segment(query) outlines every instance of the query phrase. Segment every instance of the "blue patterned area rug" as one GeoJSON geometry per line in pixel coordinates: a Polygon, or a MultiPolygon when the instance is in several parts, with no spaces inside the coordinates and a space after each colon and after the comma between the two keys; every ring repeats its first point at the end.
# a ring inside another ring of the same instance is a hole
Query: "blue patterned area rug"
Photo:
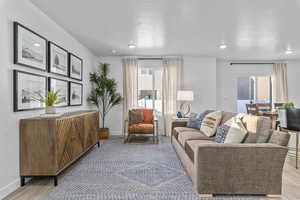
{"type": "MultiPolygon", "coordinates": [[[[107,141],[99,148],[96,147],[77,163],[75,168],[66,174],[59,182],[58,186],[53,189],[43,200],[200,200],[194,189],[191,181],[171,145],[170,138],[162,137],[159,144],[123,144],[122,138],[114,138],[107,141]]],[[[219,200],[223,199],[230,200],[245,200],[252,199],[259,200],[265,198],[256,196],[218,196],[213,198],[201,198],[204,200],[219,200]]]]}

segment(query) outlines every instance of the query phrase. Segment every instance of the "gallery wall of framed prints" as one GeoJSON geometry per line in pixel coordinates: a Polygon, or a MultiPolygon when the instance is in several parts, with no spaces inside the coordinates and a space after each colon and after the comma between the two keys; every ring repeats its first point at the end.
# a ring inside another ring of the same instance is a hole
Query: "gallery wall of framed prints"
{"type": "Polygon", "coordinates": [[[28,28],[22,25],[17,22],[14,22],[14,64],[17,64],[36,69],[44,71],[48,70],[47,69],[47,39],[31,30],[28,28]]]}
{"type": "Polygon", "coordinates": [[[52,42],[48,42],[48,65],[48,71],[51,73],[67,77],[69,74],[68,55],[68,51],[52,42]]]}
{"type": "Polygon", "coordinates": [[[62,102],[54,106],[59,107],[65,107],[69,105],[69,82],[65,80],[49,77],[48,78],[48,91],[58,91],[59,93],[59,100],[62,100],[62,102]]]}
{"type": "Polygon", "coordinates": [[[14,22],[14,64],[37,70],[33,73],[20,70],[13,70],[14,93],[14,112],[34,110],[46,108],[44,104],[37,101],[37,98],[47,95],[47,91],[58,91],[60,102],[56,107],[81,106],[83,102],[83,84],[80,82],[83,81],[83,59],[54,42],[47,39],[36,32],[17,22],[14,22]]]}
{"type": "Polygon", "coordinates": [[[69,53],[70,71],[70,78],[82,81],[82,75],[83,61],[82,59],[78,57],[71,53],[69,53]]]}
{"type": "Polygon", "coordinates": [[[46,94],[47,88],[47,80],[46,76],[34,74],[32,73],[15,70],[13,71],[14,77],[13,75],[14,81],[14,112],[41,109],[45,107],[45,105],[44,104],[38,101],[35,100],[38,99],[40,95],[44,96],[46,94]]]}
{"type": "Polygon", "coordinates": [[[69,96],[70,100],[70,106],[78,106],[82,105],[82,101],[83,97],[82,98],[83,90],[83,85],[81,83],[73,82],[69,82],[69,89],[70,93],[69,91],[70,98],[69,96]]]}

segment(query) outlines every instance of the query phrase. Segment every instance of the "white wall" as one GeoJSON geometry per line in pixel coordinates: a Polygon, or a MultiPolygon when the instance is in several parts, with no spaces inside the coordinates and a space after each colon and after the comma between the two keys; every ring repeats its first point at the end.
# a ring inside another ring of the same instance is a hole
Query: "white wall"
{"type": "Polygon", "coordinates": [[[85,109],[90,108],[86,100],[88,94],[90,89],[90,85],[88,80],[90,71],[95,69],[96,58],[91,52],[55,23],[29,2],[26,0],[0,0],[0,52],[0,92],[1,96],[0,101],[0,183],[0,200],[9,193],[19,187],[19,119],[37,115],[45,111],[30,111],[14,113],[13,110],[13,69],[18,69],[24,71],[29,71],[35,73],[40,73],[39,71],[33,70],[13,64],[13,21],[17,21],[42,35],[48,39],[51,40],[84,59],[84,72],[83,79],[84,89],[83,106],[79,107],[66,108],[58,110],[60,112],[85,109]]]}
{"type": "MultiPolygon", "coordinates": [[[[194,101],[192,104],[192,112],[199,112],[208,108],[216,108],[216,59],[209,57],[184,57],[183,82],[183,89],[188,89],[194,91],[194,101]]],[[[111,76],[118,81],[118,90],[122,93],[123,86],[122,67],[121,57],[103,57],[98,60],[101,62],[105,62],[111,64],[111,76]]],[[[111,130],[111,134],[118,135],[122,134],[122,105],[116,107],[109,113],[107,121],[107,125],[111,130]]]]}
{"type": "MultiPolygon", "coordinates": [[[[228,111],[233,111],[233,112],[237,111],[237,78],[241,76],[250,76],[252,75],[256,76],[272,74],[273,68],[272,64],[268,65],[265,64],[261,65],[230,65],[231,61],[221,60],[217,60],[217,108],[228,111]]],[[[300,105],[300,95],[298,86],[300,71],[300,61],[288,61],[287,63],[288,79],[288,83],[289,101],[294,103],[298,108],[300,105]]]]}
{"type": "Polygon", "coordinates": [[[238,77],[245,76],[263,76],[272,74],[272,65],[265,65],[267,64],[259,65],[249,65],[251,64],[243,65],[230,65],[230,61],[222,60],[217,60],[216,72],[217,76],[217,108],[226,111],[237,112],[237,83],[238,77]]]}
{"type": "Polygon", "coordinates": [[[184,56],[183,83],[183,89],[190,90],[194,91],[194,100],[192,103],[192,112],[199,112],[203,111],[207,109],[216,109],[216,58],[208,57],[194,57],[184,56]]]}

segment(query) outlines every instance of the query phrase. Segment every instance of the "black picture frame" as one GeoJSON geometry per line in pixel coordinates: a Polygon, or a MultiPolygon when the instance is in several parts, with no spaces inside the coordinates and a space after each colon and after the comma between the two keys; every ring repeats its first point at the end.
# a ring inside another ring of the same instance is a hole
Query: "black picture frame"
{"type": "Polygon", "coordinates": [[[44,87],[45,91],[45,95],[47,91],[47,77],[42,75],[26,72],[17,70],[13,70],[13,90],[14,108],[14,112],[27,111],[36,110],[40,110],[45,108],[45,106],[41,107],[32,108],[24,109],[20,109],[18,104],[19,98],[18,89],[18,82],[19,74],[25,74],[33,76],[40,77],[44,78],[45,82],[45,86],[44,87]]]}
{"type": "Polygon", "coordinates": [[[69,81],[57,78],[49,77],[48,78],[48,86],[47,91],[49,92],[51,91],[52,81],[55,80],[59,81],[66,82],[67,86],[67,100],[66,105],[56,106],[54,107],[68,107],[69,105],[70,99],[69,101],[70,96],[69,91],[70,93],[69,85],[69,81]]]}
{"type": "Polygon", "coordinates": [[[83,77],[83,59],[82,59],[79,57],[71,53],[69,53],[69,76],[70,78],[75,80],[82,81],[83,77]],[[79,78],[73,75],[72,70],[73,72],[72,68],[71,64],[72,66],[72,57],[79,60],[81,62],[80,73],[81,73],[79,78]]]}
{"type": "Polygon", "coordinates": [[[69,81],[69,106],[81,106],[83,102],[83,84],[81,83],[69,81]],[[72,90],[72,86],[73,84],[75,85],[79,85],[81,88],[81,95],[80,102],[81,100],[80,104],[73,104],[72,101],[72,93],[71,95],[72,90]]]}
{"type": "Polygon", "coordinates": [[[69,75],[69,70],[70,72],[69,65],[70,65],[69,62],[69,52],[65,49],[62,47],[51,41],[48,41],[48,72],[56,75],[59,75],[64,77],[68,77],[69,75]],[[52,55],[51,50],[52,46],[59,49],[65,53],[66,55],[66,71],[65,75],[64,73],[53,72],[55,71],[52,69],[52,55]]]}
{"type": "Polygon", "coordinates": [[[14,64],[16,64],[27,67],[43,71],[47,71],[48,60],[47,55],[48,57],[47,49],[48,51],[47,44],[48,40],[44,37],[30,29],[21,24],[17,22],[13,22],[14,30],[14,64]],[[20,33],[20,28],[21,28],[36,36],[42,40],[45,46],[44,50],[44,64],[39,67],[36,66],[31,63],[25,59],[23,60],[22,61],[21,56],[19,53],[19,48],[21,48],[19,43],[20,33]]]}

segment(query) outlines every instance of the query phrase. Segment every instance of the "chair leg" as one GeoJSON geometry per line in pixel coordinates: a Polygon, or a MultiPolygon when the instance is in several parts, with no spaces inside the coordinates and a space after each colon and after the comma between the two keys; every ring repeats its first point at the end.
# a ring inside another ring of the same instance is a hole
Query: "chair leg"
{"type": "Polygon", "coordinates": [[[152,139],[153,137],[153,144],[156,144],[156,138],[154,133],[152,139]]]}

